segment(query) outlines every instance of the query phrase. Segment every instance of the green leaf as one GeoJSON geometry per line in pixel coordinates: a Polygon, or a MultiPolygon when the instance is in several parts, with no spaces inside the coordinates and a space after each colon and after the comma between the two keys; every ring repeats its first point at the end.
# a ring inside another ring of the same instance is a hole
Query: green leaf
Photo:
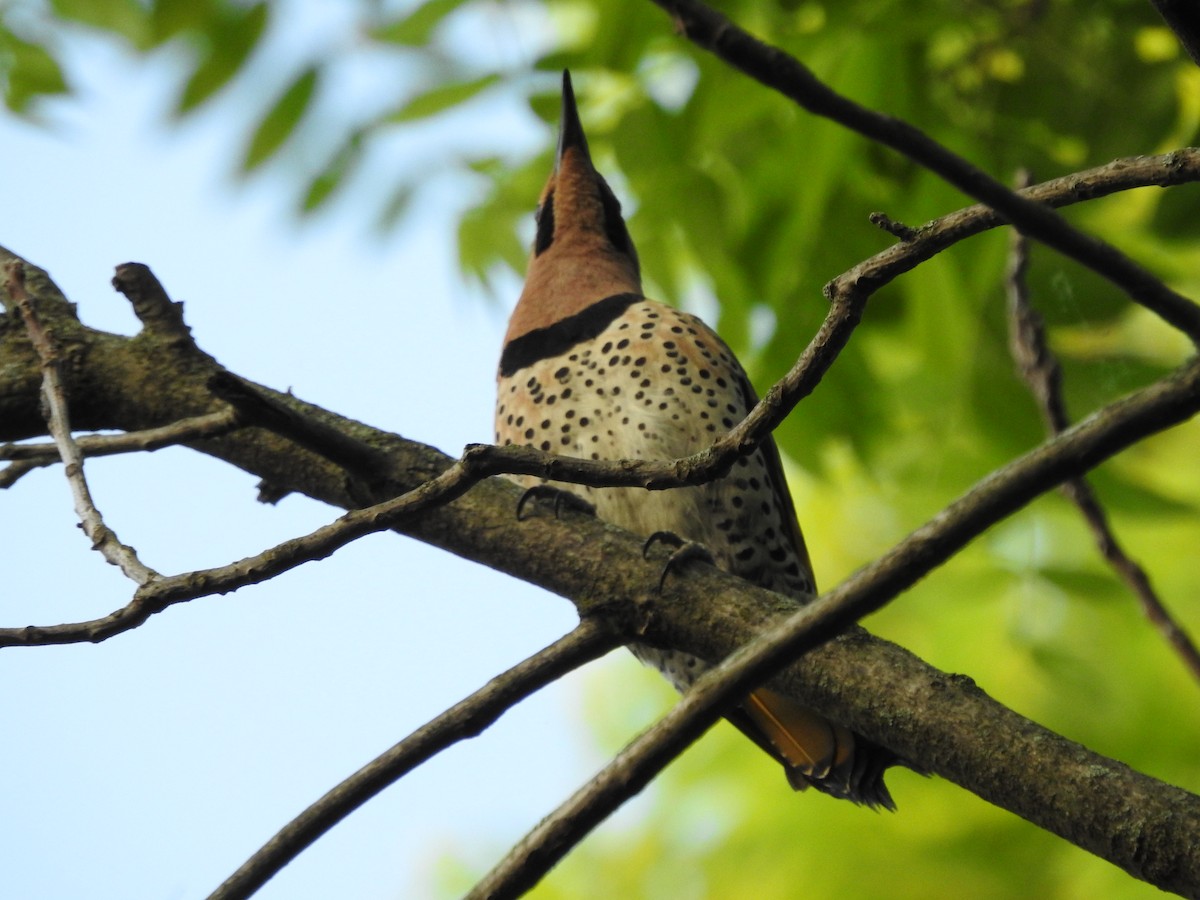
{"type": "Polygon", "coordinates": [[[467,167],[474,172],[491,177],[496,177],[505,173],[507,169],[506,163],[501,157],[495,156],[488,156],[466,161],[467,167]]]}
{"type": "Polygon", "coordinates": [[[370,31],[368,36],[379,41],[406,46],[419,46],[427,44],[435,30],[455,11],[468,0],[430,0],[419,6],[409,15],[370,31]]]}
{"type": "Polygon", "coordinates": [[[1108,601],[1127,598],[1122,596],[1125,589],[1119,579],[1111,572],[1092,571],[1059,567],[1045,567],[1038,570],[1041,576],[1048,579],[1075,598],[1088,602],[1108,601]]]}
{"type": "Polygon", "coordinates": [[[268,5],[265,0],[245,9],[223,14],[199,37],[204,48],[202,61],[187,81],[180,95],[175,114],[181,115],[195,109],[228,83],[241,69],[249,56],[257,46],[267,22],[268,5]]]}
{"type": "Polygon", "coordinates": [[[416,193],[415,189],[411,185],[403,184],[394,191],[380,211],[375,223],[376,230],[382,233],[389,231],[397,225],[407,212],[416,193]]]}
{"type": "Polygon", "coordinates": [[[154,0],[150,13],[150,39],[155,44],[160,44],[179,34],[190,31],[204,32],[208,23],[212,22],[218,14],[213,0],[154,0]]]}
{"type": "Polygon", "coordinates": [[[133,0],[52,0],[51,6],[55,14],[63,19],[73,21],[124,37],[137,47],[144,46],[148,29],[148,15],[143,6],[133,0]]]}
{"type": "Polygon", "coordinates": [[[310,182],[301,203],[301,211],[306,214],[313,212],[323,205],[344,182],[348,174],[362,157],[363,134],[359,131],[352,134],[324,168],[310,182]]]}
{"type": "Polygon", "coordinates": [[[274,155],[292,134],[309,107],[316,87],[319,71],[315,66],[310,66],[297,76],[263,118],[251,137],[240,167],[245,174],[252,171],[274,155]]]}
{"type": "Polygon", "coordinates": [[[516,237],[517,222],[528,217],[528,211],[524,206],[518,207],[509,202],[510,197],[492,197],[488,204],[464,215],[459,224],[458,237],[460,263],[464,270],[486,285],[491,285],[491,276],[497,267],[506,266],[514,271],[522,271],[527,259],[527,250],[516,237]]]}
{"type": "Polygon", "coordinates": [[[393,123],[409,122],[429,117],[448,109],[466,102],[499,80],[499,75],[491,74],[471,81],[454,83],[438,87],[416,96],[386,118],[393,123]]]}
{"type": "Polygon", "coordinates": [[[5,103],[8,108],[18,113],[27,111],[31,101],[40,96],[69,93],[69,89],[59,64],[44,47],[21,40],[10,33],[0,33],[3,42],[0,46],[3,55],[0,59],[5,63],[5,103]]]}
{"type": "Polygon", "coordinates": [[[1115,467],[1105,466],[1089,474],[1088,478],[1099,497],[1101,503],[1110,515],[1134,516],[1164,524],[1174,519],[1188,521],[1197,515],[1197,506],[1186,499],[1166,493],[1150,484],[1143,484],[1133,481],[1115,467]]]}

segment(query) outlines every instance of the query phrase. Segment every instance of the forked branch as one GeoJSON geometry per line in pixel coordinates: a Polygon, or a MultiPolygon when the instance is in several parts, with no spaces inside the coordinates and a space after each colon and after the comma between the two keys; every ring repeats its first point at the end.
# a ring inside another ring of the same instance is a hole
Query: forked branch
{"type": "Polygon", "coordinates": [[[105,523],[93,500],[84,474],[83,455],[75,441],[71,431],[65,382],[61,370],[61,359],[53,338],[43,326],[27,291],[24,267],[19,261],[10,261],[6,267],[6,291],[24,323],[27,332],[40,360],[43,378],[42,393],[45,404],[48,427],[63,462],[77,513],[84,532],[96,550],[110,563],[119,567],[126,576],[141,586],[158,575],[140,561],[132,547],[125,545],[105,523]]]}

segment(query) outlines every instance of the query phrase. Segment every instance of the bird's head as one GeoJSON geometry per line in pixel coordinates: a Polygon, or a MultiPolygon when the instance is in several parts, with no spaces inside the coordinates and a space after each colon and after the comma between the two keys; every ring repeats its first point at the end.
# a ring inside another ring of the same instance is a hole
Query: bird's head
{"type": "Polygon", "coordinates": [[[593,165],[576,104],[569,72],[563,71],[561,123],[554,168],[541,195],[535,215],[537,231],[524,289],[511,319],[506,340],[511,340],[584,310],[596,302],[617,294],[641,292],[640,270],[637,255],[613,191],[593,165]]]}

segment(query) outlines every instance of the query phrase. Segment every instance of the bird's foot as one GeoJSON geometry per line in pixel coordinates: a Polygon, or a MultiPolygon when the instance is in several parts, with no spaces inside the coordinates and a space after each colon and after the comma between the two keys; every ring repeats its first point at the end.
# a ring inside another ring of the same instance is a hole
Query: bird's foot
{"type": "Polygon", "coordinates": [[[575,494],[547,484],[540,484],[529,488],[523,493],[517,504],[516,515],[518,522],[523,519],[526,504],[531,501],[552,501],[554,515],[556,519],[560,517],[560,512],[563,508],[590,515],[595,515],[595,509],[594,505],[575,494]]]}
{"type": "Polygon", "coordinates": [[[643,557],[647,559],[650,548],[657,543],[663,543],[675,548],[664,564],[658,583],[658,593],[662,592],[667,576],[689,562],[702,562],[715,566],[715,561],[709,549],[701,543],[689,541],[670,531],[659,531],[650,535],[643,545],[643,557]]]}

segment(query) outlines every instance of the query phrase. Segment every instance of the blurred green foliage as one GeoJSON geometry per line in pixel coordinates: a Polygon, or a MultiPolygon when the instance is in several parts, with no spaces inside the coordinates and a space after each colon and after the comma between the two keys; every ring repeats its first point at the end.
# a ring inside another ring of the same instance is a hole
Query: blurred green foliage
{"type": "MultiPolygon", "coordinates": [[[[496,92],[518,93],[547,125],[543,152],[515,163],[498,142],[447,160],[487,186],[481,202],[461,218],[460,251],[464,272],[486,283],[500,270],[522,268],[532,207],[551,164],[559,69],[572,68],[594,156],[622,196],[652,295],[702,309],[740,354],[760,388],[788,370],[826,313],[822,284],[893,241],[866,221],[874,210],[914,226],[970,202],[913,163],[798,109],[681,40],[660,10],[644,0],[552,0],[543,4],[429,0],[400,12],[363,0],[362,42],[422,62],[432,75],[423,91],[400,92],[371,120],[350,124],[325,164],[298,176],[299,208],[317,210],[355,173],[355,162],[374,138],[496,92]],[[484,60],[455,43],[455,27],[504,15],[539,24],[532,57],[517,64],[484,60]]],[[[969,0],[963,3],[899,0],[729,0],[722,9],[754,33],[794,53],[840,93],[908,120],[1001,179],[1026,166],[1041,180],[1123,156],[1163,151],[1194,142],[1200,122],[1200,75],[1144,0],[969,0]]],[[[779,771],[722,725],[656,783],[633,826],[589,839],[534,894],[540,897],[1148,897],[1157,893],[1106,864],[947,783],[901,772],[890,776],[901,812],[880,816],[816,795],[791,796],[779,771]]],[[[1008,356],[1002,283],[1009,237],[996,231],[955,247],[879,292],[838,364],[778,432],[821,583],[830,586],[920,524],[982,476],[1041,440],[1041,421],[1008,356]]],[[[949,672],[966,672],[1000,700],[1053,729],[1157,777],[1195,790],[1200,784],[1198,689],[1099,558],[1073,508],[1052,494],[1010,518],[867,623],[949,672]]],[[[193,50],[175,109],[186,115],[235,80],[268,31],[275,4],[204,0],[54,0],[52,20],[5,14],[0,45],[6,104],[31,115],[39,97],[69,90],[56,61],[54,23],[101,29],[143,52],[176,40],[193,50]]],[[[1076,418],[1165,372],[1188,354],[1189,345],[1094,274],[1036,247],[1028,284],[1063,364],[1068,402],[1076,418]]],[[[1200,632],[1195,560],[1200,559],[1200,429],[1193,423],[1145,442],[1104,466],[1092,478],[1123,539],[1187,628],[1200,632]]],[[[1130,252],[1180,291],[1200,297],[1200,186],[1131,192],[1066,211],[1073,221],[1130,252]]],[[[303,60],[242,142],[246,170],[268,163],[313,112],[330,57],[303,60]]],[[[585,717],[603,750],[617,749],[647,718],[607,673],[592,680],[585,717]]],[[[476,875],[477,847],[471,865],[447,863],[445,889],[454,893],[476,875]]],[[[392,190],[394,219],[416,187],[400,174],[392,190]]],[[[670,694],[647,675],[644,695],[668,704],[670,694]]]]}

